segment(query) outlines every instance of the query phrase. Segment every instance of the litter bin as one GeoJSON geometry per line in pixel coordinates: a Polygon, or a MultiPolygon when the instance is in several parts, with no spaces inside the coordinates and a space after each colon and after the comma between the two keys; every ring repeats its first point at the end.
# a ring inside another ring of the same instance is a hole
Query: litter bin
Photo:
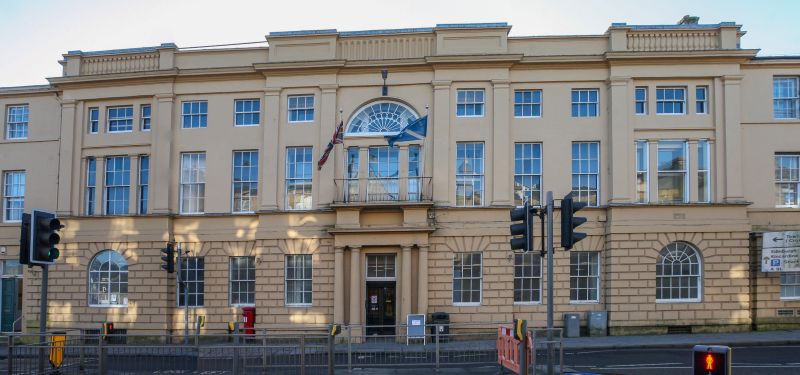
{"type": "Polygon", "coordinates": [[[588,325],[589,336],[608,336],[608,311],[593,311],[587,313],[587,317],[588,325]]]}
{"type": "MultiPolygon", "coordinates": [[[[439,338],[440,342],[447,342],[449,337],[449,323],[450,325],[449,313],[443,312],[435,312],[431,314],[431,318],[430,320],[432,325],[430,329],[431,336],[436,336],[436,330],[438,329],[439,338]]],[[[432,337],[432,340],[435,340],[435,337],[432,337]]]]}
{"type": "Polygon", "coordinates": [[[564,313],[564,337],[580,337],[580,314],[576,313],[564,313]]]}

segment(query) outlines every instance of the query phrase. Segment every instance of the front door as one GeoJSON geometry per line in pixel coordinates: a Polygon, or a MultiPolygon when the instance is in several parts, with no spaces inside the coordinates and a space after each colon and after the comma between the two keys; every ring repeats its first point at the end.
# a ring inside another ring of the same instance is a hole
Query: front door
{"type": "Polygon", "coordinates": [[[2,292],[0,302],[2,303],[2,307],[0,311],[0,331],[5,332],[14,332],[15,330],[14,323],[21,313],[21,307],[19,303],[19,297],[21,290],[21,279],[13,278],[2,278],[2,292]]]}
{"type": "Polygon", "coordinates": [[[366,331],[366,335],[395,335],[394,327],[396,323],[395,304],[396,300],[395,295],[396,283],[393,281],[367,281],[366,321],[367,326],[366,331]]]}

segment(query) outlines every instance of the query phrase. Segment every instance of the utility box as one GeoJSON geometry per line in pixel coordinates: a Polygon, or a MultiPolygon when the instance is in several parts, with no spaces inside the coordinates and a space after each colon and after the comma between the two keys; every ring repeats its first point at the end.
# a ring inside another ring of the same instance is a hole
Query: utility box
{"type": "Polygon", "coordinates": [[[587,313],[588,329],[589,336],[608,336],[608,311],[593,311],[587,313]]]}
{"type": "Polygon", "coordinates": [[[580,337],[580,314],[576,313],[564,313],[564,337],[580,337]]]}

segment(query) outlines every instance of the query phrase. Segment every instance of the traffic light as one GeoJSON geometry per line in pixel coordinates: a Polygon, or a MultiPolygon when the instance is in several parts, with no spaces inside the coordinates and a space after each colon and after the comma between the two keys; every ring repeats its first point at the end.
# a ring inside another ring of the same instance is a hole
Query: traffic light
{"type": "Polygon", "coordinates": [[[30,264],[39,264],[44,265],[55,264],[55,260],[59,257],[60,253],[56,246],[60,241],[60,237],[57,232],[64,227],[53,213],[37,210],[33,210],[31,215],[30,230],[31,234],[30,245],[30,264]]]}
{"type": "Polygon", "coordinates": [[[30,264],[30,221],[31,215],[23,212],[22,216],[20,237],[19,258],[19,264],[30,264]]]}
{"type": "Polygon", "coordinates": [[[693,374],[704,375],[727,375],[731,373],[731,351],[730,347],[722,346],[716,346],[696,345],[693,349],[693,374]]]}
{"type": "Polygon", "coordinates": [[[586,207],[586,203],[574,201],[570,192],[562,199],[560,208],[561,212],[561,244],[566,250],[570,250],[576,243],[587,237],[586,233],[576,232],[573,230],[588,220],[583,217],[578,217],[574,216],[574,213],[586,207]]]}
{"type": "Polygon", "coordinates": [[[171,244],[167,244],[167,247],[160,250],[162,254],[161,258],[164,263],[161,268],[165,270],[169,273],[174,273],[175,269],[175,259],[174,254],[175,256],[174,246],[171,244]]]}
{"type": "Polygon", "coordinates": [[[511,221],[513,222],[510,227],[510,232],[512,236],[523,236],[521,237],[514,237],[510,240],[511,250],[521,250],[525,252],[531,251],[533,246],[533,231],[532,227],[534,219],[533,209],[527,201],[522,207],[518,207],[511,210],[510,215],[511,221]]]}
{"type": "Polygon", "coordinates": [[[114,324],[110,322],[104,322],[103,325],[103,329],[102,333],[104,338],[107,338],[108,335],[113,335],[114,333],[114,324]]]}

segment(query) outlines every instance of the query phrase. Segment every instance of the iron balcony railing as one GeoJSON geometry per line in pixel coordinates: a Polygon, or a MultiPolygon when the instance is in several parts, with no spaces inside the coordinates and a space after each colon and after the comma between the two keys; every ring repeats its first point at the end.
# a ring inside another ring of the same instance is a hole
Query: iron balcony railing
{"type": "Polygon", "coordinates": [[[398,202],[428,202],[432,201],[431,177],[372,177],[368,178],[351,178],[335,180],[336,190],[335,203],[375,203],[398,202]]]}

